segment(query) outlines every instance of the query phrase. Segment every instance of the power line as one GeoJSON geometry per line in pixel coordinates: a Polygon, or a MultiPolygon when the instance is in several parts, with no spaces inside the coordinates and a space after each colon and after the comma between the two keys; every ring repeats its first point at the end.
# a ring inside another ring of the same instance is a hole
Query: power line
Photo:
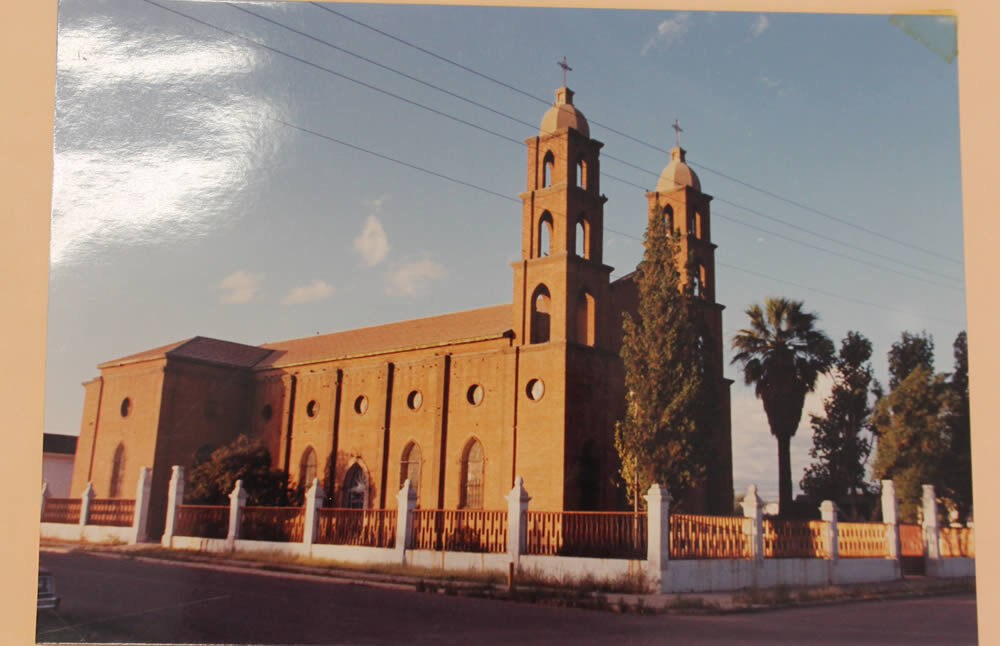
{"type": "MultiPolygon", "coordinates": [[[[837,222],[893,243],[961,265],[961,261],[932,250],[915,245],[867,228],[845,219],[838,217],[769,190],[764,189],[702,164],[688,163],[691,165],[762,194],[805,210],[814,214],[837,222]]],[[[550,102],[486,74],[473,69],[454,60],[427,49],[321,4],[312,2],[314,6],[430,56],[539,102],[550,105],[550,102]]],[[[647,147],[669,155],[669,150],[623,132],[593,119],[588,119],[592,124],[647,147]]]]}
{"type": "MultiPolygon", "coordinates": [[[[516,203],[522,203],[518,199],[466,181],[462,180],[377,152],[284,120],[276,117],[267,117],[278,123],[323,139],[432,176],[476,190],[516,203]]],[[[185,17],[205,26],[218,30],[266,49],[331,73],[339,77],[355,80],[306,60],[244,37],[179,11],[164,7],[153,0],[144,0],[148,3],[180,16],[185,17]]],[[[755,275],[838,298],[890,311],[897,311],[887,307],[805,286],[772,277],[725,263],[717,262],[717,264],[755,275]]],[[[395,97],[420,107],[427,107],[359,81],[355,81],[364,86],[395,97]]],[[[641,242],[641,238],[606,227],[604,231],[641,242]]],[[[453,118],[432,108],[426,108],[437,113],[453,118]]],[[[614,179],[630,184],[627,180],[608,176],[614,179]]],[[[212,98],[192,90],[196,94],[205,98],[212,98]]]]}
{"type": "MultiPolygon", "coordinates": [[[[227,2],[230,7],[253,16],[259,19],[340,52],[356,58],[440,92],[530,128],[536,128],[533,124],[406,73],[398,69],[366,57],[246,8],[227,2]]],[[[956,277],[945,275],[889,257],[882,253],[877,253],[815,232],[805,227],[799,226],[724,199],[718,198],[720,202],[725,203],[840,245],[926,273],[954,280],[961,280],[956,277]]],[[[520,146],[522,142],[427,106],[409,100],[390,92],[382,91],[388,95],[483,131],[520,146]]],[[[657,173],[609,154],[604,154],[603,159],[612,160],[655,177],[657,173]]],[[[646,187],[606,172],[602,174],[607,178],[641,190],[646,191],[646,187]]],[[[319,68],[337,75],[341,78],[358,83],[370,89],[382,90],[319,65],[319,68]]],[[[303,59],[286,53],[295,60],[310,63],[303,59]]],[[[830,251],[836,255],[853,261],[853,258],[830,251]]],[[[883,268],[862,260],[857,260],[863,264],[883,268]]],[[[344,16],[339,11],[328,10],[338,16],[344,16]]],[[[272,51],[284,53],[281,49],[267,48],[272,51]]],[[[264,47],[268,47],[249,39],[244,39],[264,47]]],[[[899,272],[895,272],[905,276],[909,275],[899,272]]],[[[784,238],[795,242],[793,238],[784,238]]],[[[326,10],[326,6],[318,5],[326,10]]],[[[772,234],[783,238],[780,234],[772,234]]]]}

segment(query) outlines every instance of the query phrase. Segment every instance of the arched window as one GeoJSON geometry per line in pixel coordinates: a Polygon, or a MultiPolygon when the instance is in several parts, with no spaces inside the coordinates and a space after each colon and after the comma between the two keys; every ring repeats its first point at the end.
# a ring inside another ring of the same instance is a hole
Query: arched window
{"type": "Polygon", "coordinates": [[[125,460],[125,450],[123,444],[119,443],[116,448],[113,456],[110,477],[108,498],[120,498],[124,476],[125,460]]]}
{"type": "Polygon", "coordinates": [[[536,288],[531,300],[530,339],[531,344],[549,342],[550,334],[550,319],[551,301],[549,291],[543,283],[536,288]]]}
{"type": "Polygon", "coordinates": [[[590,259],[590,228],[589,221],[582,214],[579,218],[576,233],[576,254],[581,258],[590,259]]]}
{"type": "Polygon", "coordinates": [[[539,219],[538,230],[538,242],[537,257],[542,257],[550,255],[551,249],[551,243],[553,228],[553,220],[551,215],[548,211],[544,211],[539,219]]]}
{"type": "Polygon", "coordinates": [[[581,158],[578,162],[576,168],[576,183],[580,188],[587,189],[587,166],[585,160],[581,158]]]}
{"type": "Polygon", "coordinates": [[[581,343],[591,346],[595,345],[595,300],[593,296],[586,291],[582,291],[579,296],[576,308],[576,340],[581,343]]]}
{"type": "Polygon", "coordinates": [[[401,459],[400,478],[400,489],[408,478],[409,479],[419,502],[420,482],[421,460],[421,452],[418,445],[411,441],[404,449],[401,459]]]}
{"type": "Polygon", "coordinates": [[[674,212],[672,206],[668,205],[663,208],[663,214],[665,221],[666,227],[668,234],[673,234],[675,229],[674,218],[674,212]]]}
{"type": "Polygon", "coordinates": [[[548,150],[543,159],[543,179],[542,186],[547,187],[551,185],[553,180],[554,162],[554,156],[552,152],[548,150]]]}
{"type": "Polygon", "coordinates": [[[461,487],[459,507],[463,509],[483,509],[483,475],[484,459],[482,447],[478,440],[472,439],[466,446],[462,456],[461,473],[461,487]]]}
{"type": "Polygon", "coordinates": [[[342,507],[352,509],[362,509],[367,507],[367,501],[368,487],[367,478],[363,469],[360,464],[354,464],[348,471],[345,477],[342,492],[342,507]]]}
{"type": "Polygon", "coordinates": [[[696,218],[694,212],[688,213],[687,222],[687,229],[686,234],[697,237],[696,222],[696,218]]]}
{"type": "Polygon", "coordinates": [[[316,453],[312,447],[308,447],[303,453],[300,460],[299,477],[300,486],[304,489],[310,487],[317,473],[317,460],[316,453]]]}
{"type": "Polygon", "coordinates": [[[708,298],[708,284],[707,280],[706,269],[704,265],[698,262],[698,274],[700,289],[698,295],[703,298],[708,298]]]}

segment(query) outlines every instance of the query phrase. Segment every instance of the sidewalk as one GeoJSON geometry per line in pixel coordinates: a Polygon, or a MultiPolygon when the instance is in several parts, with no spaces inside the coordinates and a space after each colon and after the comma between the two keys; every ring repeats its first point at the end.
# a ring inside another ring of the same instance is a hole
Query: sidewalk
{"type": "Polygon", "coordinates": [[[42,539],[39,552],[86,552],[112,558],[131,558],[164,563],[181,563],[215,569],[253,571],[278,576],[282,574],[321,578],[328,581],[434,593],[645,614],[675,613],[680,614],[713,614],[758,611],[858,601],[918,597],[975,592],[975,578],[935,579],[916,576],[884,583],[820,586],[804,588],[779,587],[725,592],[661,593],[636,593],[587,591],[565,586],[516,584],[513,590],[495,577],[472,577],[467,574],[437,571],[388,573],[328,565],[308,565],[264,557],[252,558],[164,549],[155,544],[123,545],[93,544],[42,539]]]}

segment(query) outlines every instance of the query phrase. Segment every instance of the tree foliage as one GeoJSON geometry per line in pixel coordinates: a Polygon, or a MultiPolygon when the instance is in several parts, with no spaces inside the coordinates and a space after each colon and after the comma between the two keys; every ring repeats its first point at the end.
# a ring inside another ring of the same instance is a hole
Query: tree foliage
{"type": "Polygon", "coordinates": [[[854,491],[862,494],[869,493],[870,487],[865,476],[865,466],[872,447],[869,436],[872,407],[870,396],[873,391],[873,372],[870,362],[872,347],[870,341],[858,332],[850,331],[841,342],[841,347],[834,365],[835,381],[830,396],[824,400],[824,412],[823,416],[811,415],[810,420],[813,431],[813,446],[808,453],[815,461],[808,467],[801,482],[801,488],[811,499],[841,501],[854,491]]]}
{"type": "Polygon", "coordinates": [[[742,363],[745,385],[755,385],[755,394],[763,403],[771,432],[777,438],[779,458],[779,511],[784,514],[791,508],[792,494],[790,455],[790,441],[799,424],[806,394],[814,390],[819,375],[828,371],[834,359],[834,347],[828,336],[814,327],[818,316],[802,310],[803,302],[780,298],[768,298],[762,308],[756,303],[746,310],[751,325],[739,331],[732,341],[732,346],[737,352],[731,363],[742,363]]]}
{"type": "Polygon", "coordinates": [[[960,521],[965,522],[972,507],[972,472],[970,406],[968,371],[968,352],[966,331],[962,331],[958,335],[953,345],[955,363],[954,370],[949,384],[952,396],[951,402],[952,406],[947,418],[950,444],[945,467],[945,484],[947,488],[946,494],[953,502],[958,512],[960,521]]]}
{"type": "Polygon", "coordinates": [[[247,505],[282,506],[298,504],[298,492],[289,486],[288,476],[283,470],[271,468],[271,457],[267,448],[257,441],[250,441],[246,435],[240,435],[231,443],[215,450],[209,459],[192,469],[186,478],[185,499],[191,504],[226,505],[237,480],[242,480],[244,489],[248,492],[247,505]]]}
{"type": "Polygon", "coordinates": [[[951,395],[943,374],[935,376],[927,367],[921,365],[912,370],[909,375],[877,403],[872,422],[879,436],[873,473],[876,479],[890,479],[894,481],[899,502],[900,518],[906,522],[916,522],[924,484],[934,484],[939,491],[942,484],[943,460],[948,448],[948,413],[951,395]]]}
{"type": "Polygon", "coordinates": [[[621,352],[625,368],[626,410],[624,418],[616,424],[615,444],[620,460],[620,473],[626,484],[629,501],[635,503],[654,481],[666,486],[679,507],[683,509],[691,493],[702,481],[706,472],[704,433],[698,432],[702,426],[703,397],[698,352],[698,333],[689,296],[690,286],[682,286],[676,259],[679,247],[675,235],[668,233],[662,218],[651,218],[645,237],[645,254],[635,274],[639,295],[638,317],[624,316],[624,334],[621,352]]]}
{"type": "Polygon", "coordinates": [[[889,371],[890,375],[889,384],[890,390],[895,389],[916,367],[924,367],[928,372],[933,372],[934,366],[934,360],[933,356],[934,348],[933,338],[925,332],[915,334],[904,331],[899,342],[893,343],[888,354],[889,371]]]}

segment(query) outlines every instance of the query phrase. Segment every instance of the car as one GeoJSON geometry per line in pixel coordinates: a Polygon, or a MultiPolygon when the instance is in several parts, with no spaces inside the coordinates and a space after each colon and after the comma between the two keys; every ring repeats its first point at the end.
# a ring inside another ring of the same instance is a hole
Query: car
{"type": "Polygon", "coordinates": [[[54,577],[50,571],[43,567],[39,567],[38,576],[37,609],[57,609],[61,600],[55,595],[55,588],[54,577]]]}

